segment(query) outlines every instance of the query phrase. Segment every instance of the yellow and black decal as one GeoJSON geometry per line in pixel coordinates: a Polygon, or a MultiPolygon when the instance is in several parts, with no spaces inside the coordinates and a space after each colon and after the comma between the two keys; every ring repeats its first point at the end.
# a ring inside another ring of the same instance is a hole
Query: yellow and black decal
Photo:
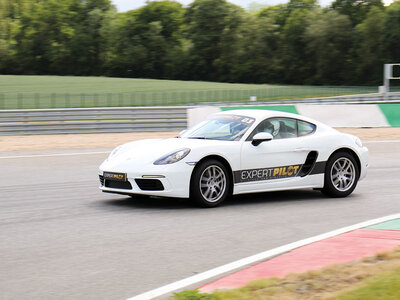
{"type": "Polygon", "coordinates": [[[234,171],[234,183],[248,182],[266,180],[285,178],[296,177],[299,173],[302,165],[288,165],[290,166],[275,167],[269,168],[253,169],[234,171]]]}
{"type": "Polygon", "coordinates": [[[127,174],[125,173],[106,172],[105,172],[103,173],[104,179],[108,180],[121,181],[127,181],[127,174]]]}

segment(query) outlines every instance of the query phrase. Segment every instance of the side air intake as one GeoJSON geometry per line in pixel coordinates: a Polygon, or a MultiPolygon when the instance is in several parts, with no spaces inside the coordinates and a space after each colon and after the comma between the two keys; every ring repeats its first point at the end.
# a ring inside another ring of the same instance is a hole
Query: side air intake
{"type": "Polygon", "coordinates": [[[302,177],[307,176],[312,170],[314,166],[317,159],[318,155],[317,151],[311,151],[307,156],[306,160],[300,172],[299,176],[302,177]]]}

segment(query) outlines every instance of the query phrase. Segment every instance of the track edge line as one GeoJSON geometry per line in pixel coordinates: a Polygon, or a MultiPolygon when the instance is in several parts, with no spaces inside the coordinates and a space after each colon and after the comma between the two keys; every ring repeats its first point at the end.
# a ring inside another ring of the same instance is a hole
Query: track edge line
{"type": "Polygon", "coordinates": [[[284,245],[229,263],[201,273],[166,285],[132,297],[126,300],[146,300],[155,298],[185,287],[234,270],[254,263],[263,260],[282,254],[303,246],[341,234],[361,228],[388,221],[395,219],[400,218],[400,213],[398,213],[366,221],[338,229],[312,237],[284,245]]]}

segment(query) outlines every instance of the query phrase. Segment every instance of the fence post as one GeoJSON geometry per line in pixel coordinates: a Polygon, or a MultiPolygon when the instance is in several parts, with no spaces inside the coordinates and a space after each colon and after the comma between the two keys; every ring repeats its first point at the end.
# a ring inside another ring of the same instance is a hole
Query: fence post
{"type": "Polygon", "coordinates": [[[50,108],[55,108],[55,96],[54,95],[56,94],[53,93],[52,92],[50,96],[51,98],[50,108]]]}
{"type": "Polygon", "coordinates": [[[65,93],[65,106],[66,108],[70,108],[70,95],[69,93],[65,93]]]}
{"type": "Polygon", "coordinates": [[[40,100],[39,102],[40,97],[38,93],[35,93],[34,96],[34,107],[35,109],[39,109],[40,107],[40,100]]]}
{"type": "Polygon", "coordinates": [[[17,96],[17,108],[19,109],[23,108],[21,107],[22,105],[22,97],[21,93],[18,93],[17,96]]]}
{"type": "Polygon", "coordinates": [[[107,103],[106,101],[108,107],[112,106],[111,105],[111,100],[112,94],[111,93],[107,93],[107,100],[106,98],[107,103]]]}
{"type": "Polygon", "coordinates": [[[1,93],[0,96],[0,104],[2,109],[5,109],[5,97],[3,93],[1,93]]]}

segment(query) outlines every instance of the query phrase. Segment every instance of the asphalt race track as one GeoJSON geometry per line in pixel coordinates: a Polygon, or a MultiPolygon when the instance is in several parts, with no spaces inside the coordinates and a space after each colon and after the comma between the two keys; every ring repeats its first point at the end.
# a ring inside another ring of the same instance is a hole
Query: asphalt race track
{"type": "Polygon", "coordinates": [[[326,198],[316,191],[308,190],[257,194],[235,197],[221,207],[213,209],[201,209],[176,199],[139,198],[133,199],[119,195],[103,194],[98,189],[97,167],[108,154],[103,153],[83,154],[73,154],[79,152],[102,152],[110,149],[34,151],[0,153],[0,299],[124,299],[227,263],[282,245],[356,223],[400,212],[400,141],[365,143],[370,150],[370,168],[366,179],[360,182],[352,196],[342,199],[326,198]],[[42,156],[55,153],[73,155],[42,156]]]}

